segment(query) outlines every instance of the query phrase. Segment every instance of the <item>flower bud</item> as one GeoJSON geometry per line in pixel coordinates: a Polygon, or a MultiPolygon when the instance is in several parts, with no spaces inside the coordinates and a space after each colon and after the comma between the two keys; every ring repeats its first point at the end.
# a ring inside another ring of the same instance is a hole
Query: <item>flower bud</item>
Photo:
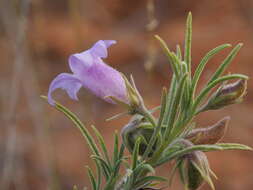
{"type": "Polygon", "coordinates": [[[210,175],[211,174],[213,174],[209,166],[208,160],[206,156],[203,152],[199,151],[195,151],[186,156],[187,164],[187,186],[189,190],[197,190],[203,183],[205,181],[210,185],[213,190],[214,188],[210,175]]]}
{"type": "Polygon", "coordinates": [[[204,128],[193,129],[186,137],[186,139],[190,140],[193,144],[214,144],[218,142],[218,141],[222,139],[226,131],[228,122],[229,122],[230,118],[228,115],[227,117],[225,117],[221,120],[219,121],[215,124],[211,126],[204,128]]]}
{"type": "Polygon", "coordinates": [[[190,160],[188,163],[187,177],[188,175],[188,181],[187,185],[189,190],[195,190],[197,189],[202,185],[203,181],[204,181],[202,176],[201,175],[201,174],[195,166],[190,160]]]}
{"type": "Polygon", "coordinates": [[[239,103],[243,100],[244,95],[246,94],[247,84],[247,80],[243,79],[241,79],[233,83],[225,85],[219,88],[211,97],[207,103],[202,109],[202,111],[209,110],[214,110],[219,109],[228,105],[239,103]]]}
{"type": "MultiPolygon", "coordinates": [[[[139,115],[134,115],[130,122],[122,128],[121,134],[123,141],[124,145],[126,146],[130,153],[132,153],[137,140],[140,136],[142,139],[142,140],[140,144],[139,153],[141,155],[143,155],[147,147],[147,145],[152,136],[154,129],[151,123],[146,121],[145,118],[139,115]]],[[[156,147],[159,142],[159,137],[153,147],[153,151],[147,156],[151,156],[156,147]]]]}

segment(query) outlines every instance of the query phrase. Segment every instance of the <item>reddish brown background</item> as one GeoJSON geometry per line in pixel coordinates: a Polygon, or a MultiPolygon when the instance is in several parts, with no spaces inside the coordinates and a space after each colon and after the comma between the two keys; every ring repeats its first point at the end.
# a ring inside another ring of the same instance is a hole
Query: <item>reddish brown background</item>
{"type": "MultiPolygon", "coordinates": [[[[132,73],[148,107],[151,108],[159,104],[161,88],[167,85],[170,79],[171,72],[165,57],[160,50],[157,43],[152,41],[152,34],[159,34],[168,44],[170,48],[174,49],[176,44],[183,45],[184,25],[188,11],[192,11],[193,17],[193,69],[208,50],[224,43],[230,43],[234,45],[239,42],[244,42],[244,47],[227,71],[253,76],[252,64],[253,60],[253,0],[247,0],[204,0],[200,1],[178,0],[173,1],[165,0],[155,0],[155,15],[160,24],[154,32],[147,32],[145,27],[148,22],[146,11],[146,0],[96,0],[53,0],[32,0],[29,5],[25,36],[21,45],[14,39],[18,34],[19,30],[15,18],[7,17],[11,10],[18,11],[22,1],[14,1],[15,7],[7,6],[10,1],[6,0],[1,5],[2,10],[0,28],[0,56],[1,60],[0,81],[0,117],[1,121],[0,136],[0,189],[46,190],[71,189],[75,183],[80,187],[89,185],[85,170],[85,165],[90,165],[89,153],[87,145],[80,134],[66,118],[38,97],[47,93],[49,83],[59,72],[69,72],[67,60],[70,54],[82,51],[90,47],[96,41],[102,39],[116,39],[118,44],[109,49],[109,57],[106,62],[126,74],[132,73]],[[145,64],[147,56],[147,47],[151,40],[158,49],[158,53],[152,71],[145,70],[145,64]]],[[[88,127],[93,123],[102,133],[111,152],[112,137],[113,131],[118,130],[128,121],[128,117],[121,118],[107,123],[105,119],[123,110],[117,106],[110,105],[95,97],[83,88],[78,94],[80,101],[76,102],[70,100],[64,92],[59,90],[55,94],[55,98],[75,112],[88,127]]],[[[219,179],[214,181],[218,190],[253,190],[253,152],[235,151],[209,153],[210,163],[219,179]]],[[[232,118],[224,142],[236,142],[253,146],[252,89],[252,83],[249,79],[248,95],[243,103],[228,107],[220,111],[214,111],[202,114],[197,118],[198,126],[207,126],[229,114],[232,118]]],[[[201,79],[202,86],[229,51],[225,51],[210,61],[201,79]]],[[[169,176],[170,165],[159,169],[159,175],[169,176]]],[[[176,179],[172,187],[167,189],[179,190],[183,188],[176,179]]],[[[206,185],[202,189],[210,189],[206,185]]]]}

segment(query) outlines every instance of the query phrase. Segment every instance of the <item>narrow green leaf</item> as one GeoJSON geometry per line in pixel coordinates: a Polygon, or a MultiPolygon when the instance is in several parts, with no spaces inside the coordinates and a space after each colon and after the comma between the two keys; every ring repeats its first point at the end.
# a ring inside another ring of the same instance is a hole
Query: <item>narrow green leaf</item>
{"type": "Polygon", "coordinates": [[[160,114],[157,126],[156,127],[149,142],[145,151],[142,157],[142,160],[145,160],[148,156],[152,150],[152,148],[156,141],[159,133],[160,133],[162,127],[162,123],[164,118],[164,115],[166,107],[167,93],[167,89],[165,88],[163,88],[161,102],[161,107],[160,114]]]}
{"type": "Polygon", "coordinates": [[[96,183],[97,181],[96,185],[97,183],[96,190],[100,190],[101,182],[102,184],[102,167],[99,163],[98,161],[95,161],[96,168],[97,174],[97,178],[96,183]]]}
{"type": "Polygon", "coordinates": [[[223,150],[252,150],[252,148],[246,145],[234,143],[218,143],[214,145],[216,145],[222,147],[223,150]]]}
{"type": "Polygon", "coordinates": [[[174,127],[175,122],[174,122],[178,113],[178,109],[180,108],[180,101],[182,98],[184,87],[185,82],[188,75],[188,73],[186,73],[181,79],[179,82],[178,86],[176,89],[175,97],[171,103],[171,110],[173,111],[169,111],[169,115],[164,117],[168,117],[168,121],[166,126],[165,127],[164,126],[165,130],[162,134],[163,134],[162,139],[162,146],[157,150],[149,161],[149,163],[156,163],[156,162],[160,157],[163,152],[167,147],[173,138],[171,135],[171,133],[174,127]]]}
{"type": "Polygon", "coordinates": [[[132,156],[132,169],[133,171],[136,167],[138,163],[139,149],[140,144],[142,140],[141,138],[138,138],[135,143],[135,144],[132,156]]]}
{"type": "Polygon", "coordinates": [[[169,60],[170,63],[173,71],[178,79],[179,77],[179,65],[176,64],[176,62],[174,62],[173,58],[172,53],[169,49],[164,40],[163,40],[157,35],[155,35],[155,38],[159,41],[161,46],[169,60]]]}
{"type": "Polygon", "coordinates": [[[236,46],[225,59],[222,64],[221,64],[217,70],[211,78],[208,83],[209,84],[213,82],[215,80],[220,76],[221,76],[224,71],[232,61],[237,54],[241,48],[243,44],[241,43],[240,43],[237,45],[236,46]]]}
{"type": "Polygon", "coordinates": [[[117,132],[115,132],[114,137],[114,145],[113,160],[114,165],[117,161],[118,159],[118,151],[119,153],[118,147],[119,145],[118,140],[118,136],[117,132]]]}
{"type": "Polygon", "coordinates": [[[180,179],[182,183],[182,185],[183,183],[186,190],[187,188],[186,189],[187,185],[187,170],[186,172],[187,168],[186,163],[183,159],[179,164],[179,168],[178,166],[180,179]]]}
{"type": "Polygon", "coordinates": [[[98,156],[94,155],[92,155],[91,158],[96,160],[100,162],[99,163],[103,166],[104,169],[105,167],[105,171],[107,175],[107,176],[111,176],[110,175],[112,171],[111,169],[104,159],[98,156]]]}
{"type": "Polygon", "coordinates": [[[192,152],[198,150],[206,152],[209,151],[223,150],[223,148],[219,146],[215,145],[193,145],[195,146],[188,147],[181,150],[177,151],[172,154],[168,155],[165,156],[167,157],[162,157],[156,164],[155,166],[158,166],[173,159],[180,157],[184,155],[192,152]]]}
{"type": "Polygon", "coordinates": [[[121,159],[123,158],[124,154],[125,147],[123,143],[122,142],[120,149],[118,158],[121,159]]]}
{"type": "Polygon", "coordinates": [[[172,105],[174,101],[176,91],[177,81],[175,75],[173,74],[169,90],[167,97],[167,101],[166,105],[167,103],[166,109],[164,115],[164,120],[163,125],[167,126],[168,124],[170,112],[175,111],[173,110],[172,109],[172,105]]]}
{"type": "Polygon", "coordinates": [[[231,47],[231,45],[229,44],[224,44],[222,45],[221,45],[215,48],[208,52],[200,62],[200,63],[197,67],[195,72],[194,75],[192,82],[192,94],[194,95],[197,85],[199,79],[201,75],[203,70],[204,70],[205,66],[207,63],[211,58],[222,50],[226,48],[231,47]]]}
{"type": "Polygon", "coordinates": [[[111,175],[115,177],[119,175],[119,170],[122,163],[123,162],[126,160],[123,158],[118,160],[117,161],[114,166],[113,171],[113,175],[111,175]]]}
{"type": "Polygon", "coordinates": [[[95,133],[97,137],[102,150],[105,158],[107,162],[107,164],[111,170],[111,165],[107,149],[105,143],[104,139],[101,134],[96,128],[96,127],[92,125],[93,126],[91,126],[95,133]]]}
{"type": "Polygon", "coordinates": [[[180,106],[179,103],[182,96],[184,89],[184,85],[187,77],[187,75],[188,77],[187,72],[182,78],[180,81],[176,92],[174,102],[173,100],[171,109],[174,110],[170,112],[168,124],[166,127],[164,135],[164,138],[165,140],[169,138],[169,135],[173,127],[174,122],[176,117],[177,111],[180,106]]]}
{"type": "Polygon", "coordinates": [[[97,189],[97,186],[95,178],[93,173],[91,169],[87,166],[88,175],[91,183],[92,185],[92,189],[95,190],[97,189]]]}
{"type": "Polygon", "coordinates": [[[173,62],[176,64],[178,71],[180,71],[181,60],[180,60],[174,52],[171,52],[171,57],[173,62]]]}
{"type": "Polygon", "coordinates": [[[181,50],[180,45],[177,45],[176,48],[176,54],[179,60],[182,60],[182,54],[181,50]]]}
{"type": "Polygon", "coordinates": [[[192,16],[191,12],[189,12],[186,23],[185,40],[185,44],[184,57],[184,61],[186,62],[188,69],[189,74],[191,77],[191,50],[192,34],[192,16]]]}
{"type": "MultiPolygon", "coordinates": [[[[186,79],[185,85],[184,88],[185,89],[183,95],[183,97],[181,107],[183,114],[185,114],[188,109],[189,105],[191,101],[190,97],[191,85],[191,80],[189,75],[186,79]]],[[[185,62],[182,62],[181,65],[181,71],[182,75],[188,72],[187,66],[185,62]]]]}
{"type": "Polygon", "coordinates": [[[189,147],[186,148],[175,152],[171,154],[167,155],[159,160],[155,166],[158,166],[175,158],[180,157],[184,155],[192,152],[197,150],[205,152],[213,151],[230,150],[251,150],[253,149],[245,145],[233,143],[216,143],[218,144],[210,145],[196,145],[189,147]]]}
{"type": "MultiPolygon", "coordinates": [[[[95,142],[93,138],[90,134],[89,132],[83,124],[74,113],[73,113],[68,109],[59,103],[55,102],[55,104],[54,108],[61,112],[71,120],[74,124],[81,132],[82,134],[85,138],[90,148],[95,155],[100,155],[99,149],[97,147],[95,142]]],[[[40,96],[44,99],[47,100],[47,97],[45,96],[40,96]]]]}

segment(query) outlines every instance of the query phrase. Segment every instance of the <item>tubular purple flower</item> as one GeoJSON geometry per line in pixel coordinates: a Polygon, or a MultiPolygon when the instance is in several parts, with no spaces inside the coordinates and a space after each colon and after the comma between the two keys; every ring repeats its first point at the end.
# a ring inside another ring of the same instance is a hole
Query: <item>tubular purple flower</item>
{"type": "Polygon", "coordinates": [[[125,82],[120,72],[107,65],[101,58],[107,58],[108,53],[106,49],[117,42],[113,40],[100,40],[94,44],[92,48],[81,53],[72,54],[69,58],[69,65],[71,70],[74,74],[66,73],[62,73],[57,76],[51,83],[49,87],[48,96],[48,102],[52,105],[54,105],[54,101],[52,97],[52,92],[59,88],[60,88],[66,91],[71,99],[78,100],[77,93],[80,89],[82,87],[89,89],[92,93],[110,103],[115,103],[109,97],[113,97],[127,104],[129,103],[125,82]]]}

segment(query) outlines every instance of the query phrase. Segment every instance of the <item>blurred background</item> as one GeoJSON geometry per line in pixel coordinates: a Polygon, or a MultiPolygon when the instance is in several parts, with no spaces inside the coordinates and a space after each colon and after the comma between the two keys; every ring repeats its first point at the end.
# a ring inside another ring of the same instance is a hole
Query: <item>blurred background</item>
{"type": "MultiPolygon", "coordinates": [[[[158,34],[167,42],[169,47],[174,51],[176,44],[183,45],[185,22],[188,11],[192,11],[193,17],[193,35],[192,56],[194,69],[206,52],[215,47],[224,43],[229,43],[233,45],[243,41],[244,46],[229,68],[228,72],[235,72],[253,76],[253,11],[253,0],[204,0],[200,1],[174,0],[76,0],[0,0],[0,57],[1,61],[0,78],[0,190],[48,190],[72,189],[75,184],[79,187],[89,186],[85,165],[93,164],[89,157],[89,150],[82,136],[70,121],[40,98],[42,94],[46,95],[51,81],[56,75],[62,72],[69,72],[68,63],[68,56],[73,53],[80,52],[91,47],[94,42],[101,39],[112,39],[117,40],[117,44],[111,47],[106,62],[124,73],[133,75],[148,107],[152,108],[159,105],[161,88],[168,85],[171,77],[171,70],[153,35],[158,34]]],[[[54,97],[78,115],[88,128],[93,123],[102,133],[111,152],[112,135],[115,130],[120,131],[121,127],[130,120],[128,116],[108,122],[104,120],[123,110],[117,106],[108,104],[97,98],[85,89],[80,89],[78,102],[70,100],[65,92],[60,90],[54,93],[54,97]]],[[[223,152],[213,152],[208,154],[212,168],[216,173],[219,179],[214,181],[218,190],[253,190],[253,152],[235,151],[223,152]]],[[[197,126],[209,126],[228,114],[232,117],[224,142],[236,142],[253,146],[253,135],[252,100],[253,90],[251,80],[249,80],[248,94],[243,103],[227,107],[220,111],[216,111],[200,114],[197,120],[197,126]]],[[[200,85],[204,85],[214,70],[229,52],[228,48],[210,61],[201,79],[200,85]]],[[[159,169],[159,175],[169,176],[170,165],[159,169]]],[[[176,178],[172,187],[167,189],[179,190],[183,188],[176,178]]],[[[202,189],[209,190],[206,184],[202,189]]]]}

